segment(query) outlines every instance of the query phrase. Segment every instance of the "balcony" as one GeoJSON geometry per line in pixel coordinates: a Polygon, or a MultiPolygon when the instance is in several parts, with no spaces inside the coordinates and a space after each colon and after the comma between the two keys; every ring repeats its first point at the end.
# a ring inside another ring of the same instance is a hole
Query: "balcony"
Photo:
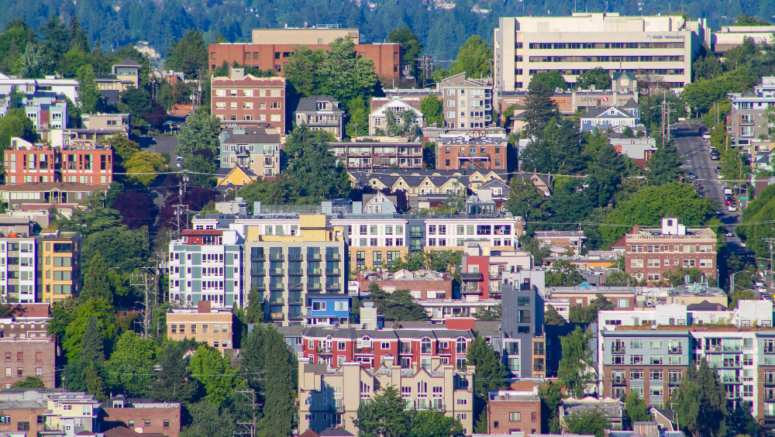
{"type": "Polygon", "coordinates": [[[322,289],[321,284],[322,283],[317,282],[315,283],[308,283],[307,286],[307,290],[310,291],[319,291],[322,289]]]}
{"type": "Polygon", "coordinates": [[[258,291],[266,291],[266,287],[264,283],[262,282],[258,282],[260,283],[255,283],[251,285],[258,291]]]}
{"type": "Polygon", "coordinates": [[[307,271],[307,275],[310,276],[321,276],[322,274],[322,270],[319,268],[309,268],[307,271]]]}
{"type": "Polygon", "coordinates": [[[333,348],[331,347],[318,347],[317,350],[317,354],[320,355],[331,355],[333,352],[333,348]]]}
{"type": "Polygon", "coordinates": [[[371,354],[374,352],[373,351],[372,347],[356,347],[355,352],[357,354],[371,354]]]}
{"type": "Polygon", "coordinates": [[[541,364],[534,364],[533,369],[534,372],[542,372],[545,370],[545,366],[541,364]]]}
{"type": "Polygon", "coordinates": [[[723,384],[732,384],[741,383],[740,379],[736,376],[725,376],[721,378],[723,384]]]}
{"type": "Polygon", "coordinates": [[[291,305],[302,305],[304,302],[305,301],[301,298],[289,298],[288,302],[290,306],[291,305]]]}
{"type": "Polygon", "coordinates": [[[326,260],[329,261],[337,261],[341,260],[341,255],[338,253],[327,253],[326,256],[326,260]]]}
{"type": "Polygon", "coordinates": [[[283,283],[270,283],[269,287],[270,291],[283,291],[285,288],[283,283]]]}
{"type": "Polygon", "coordinates": [[[668,384],[671,385],[680,385],[682,381],[682,377],[669,377],[668,380],[668,384]]]}
{"type": "Polygon", "coordinates": [[[254,269],[251,271],[253,276],[265,276],[266,274],[266,270],[264,269],[254,269]]]}
{"type": "Polygon", "coordinates": [[[274,298],[270,298],[269,303],[275,305],[284,305],[285,301],[284,298],[280,297],[272,297],[274,298]]]}
{"type": "Polygon", "coordinates": [[[266,261],[266,256],[264,253],[260,253],[260,254],[252,256],[251,259],[253,261],[257,261],[261,262],[266,261]]]}
{"type": "Polygon", "coordinates": [[[618,377],[614,376],[616,377],[612,377],[612,385],[617,386],[622,386],[627,384],[627,379],[624,377],[618,377]]]}
{"type": "Polygon", "coordinates": [[[285,273],[283,268],[270,268],[269,271],[270,276],[284,276],[285,273]]]}
{"type": "Polygon", "coordinates": [[[337,276],[341,275],[341,273],[340,269],[336,268],[332,269],[330,269],[326,270],[326,275],[329,276],[337,276]]]}
{"type": "Polygon", "coordinates": [[[307,260],[310,261],[321,261],[322,259],[321,254],[319,253],[309,253],[307,257],[307,260]]]}
{"type": "Polygon", "coordinates": [[[304,261],[303,256],[302,254],[296,254],[290,253],[288,259],[289,257],[289,261],[294,262],[300,262],[304,261]]]}
{"type": "Polygon", "coordinates": [[[626,352],[626,348],[624,344],[612,344],[611,349],[611,353],[614,354],[619,354],[624,353],[626,352]]]}
{"type": "Polygon", "coordinates": [[[280,262],[284,261],[284,255],[282,254],[275,254],[270,256],[270,261],[273,261],[280,262]]]}
{"type": "Polygon", "coordinates": [[[303,276],[304,274],[304,269],[289,269],[289,273],[288,271],[289,276],[303,276]]]}
{"type": "Polygon", "coordinates": [[[668,354],[682,354],[682,346],[679,346],[675,347],[669,347],[668,350],[668,354]]]}
{"type": "Polygon", "coordinates": [[[270,313],[270,319],[274,321],[280,321],[284,319],[284,314],[282,313],[270,313]]]}
{"type": "Polygon", "coordinates": [[[338,283],[334,283],[332,284],[327,284],[326,286],[326,290],[329,291],[336,291],[341,290],[341,285],[338,283]]]}

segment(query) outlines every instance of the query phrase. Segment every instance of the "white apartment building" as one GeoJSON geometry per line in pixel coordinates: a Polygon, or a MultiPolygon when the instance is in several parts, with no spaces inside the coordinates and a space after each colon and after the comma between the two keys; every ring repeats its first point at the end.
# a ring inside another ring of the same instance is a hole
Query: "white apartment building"
{"type": "Polygon", "coordinates": [[[56,78],[55,76],[47,76],[42,79],[32,79],[26,78],[10,77],[0,72],[0,95],[7,95],[16,92],[26,94],[32,94],[38,91],[47,91],[58,95],[63,94],[77,105],[79,96],[78,92],[79,82],[75,79],[56,78]]]}
{"type": "Polygon", "coordinates": [[[36,293],[36,239],[32,237],[21,236],[17,238],[8,237],[0,239],[0,295],[4,300],[11,294],[18,297],[19,303],[36,303],[36,293]]]}
{"type": "Polygon", "coordinates": [[[617,13],[575,13],[568,17],[502,17],[499,21],[499,27],[494,30],[494,66],[495,90],[500,91],[511,91],[528,88],[531,76],[536,73],[555,70],[560,71],[569,84],[576,84],[578,75],[585,71],[599,67],[609,71],[625,71],[658,76],[672,88],[681,88],[691,81],[691,63],[703,41],[709,38],[704,18],[695,22],[687,21],[681,16],[659,16],[633,17],[621,16],[617,13]]]}
{"type": "Polygon", "coordinates": [[[477,243],[495,250],[502,248],[506,250],[515,250],[518,245],[518,239],[522,232],[522,217],[512,217],[510,213],[499,217],[473,216],[464,218],[456,216],[441,218],[426,218],[425,223],[425,246],[431,250],[450,248],[463,249],[467,243],[477,243]]]}

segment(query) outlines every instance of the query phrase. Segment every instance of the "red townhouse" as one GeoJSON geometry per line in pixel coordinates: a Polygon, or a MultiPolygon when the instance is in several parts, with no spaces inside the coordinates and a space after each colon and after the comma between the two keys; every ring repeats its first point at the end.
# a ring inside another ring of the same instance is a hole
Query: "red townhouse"
{"type": "Polygon", "coordinates": [[[360,362],[364,368],[377,368],[390,358],[402,367],[416,369],[422,368],[431,369],[432,358],[439,358],[441,364],[454,364],[458,367],[464,367],[468,347],[474,336],[472,329],[455,330],[444,327],[408,328],[373,330],[365,330],[352,327],[335,327],[309,326],[302,332],[304,357],[309,358],[310,362],[327,364],[330,368],[338,368],[346,362],[360,362]]]}

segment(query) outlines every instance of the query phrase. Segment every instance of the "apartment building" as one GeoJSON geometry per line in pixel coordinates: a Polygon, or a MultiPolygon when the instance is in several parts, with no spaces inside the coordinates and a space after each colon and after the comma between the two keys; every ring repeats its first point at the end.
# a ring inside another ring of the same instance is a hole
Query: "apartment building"
{"type": "Polygon", "coordinates": [[[281,142],[279,133],[268,133],[266,129],[253,128],[233,129],[226,128],[220,133],[220,169],[230,169],[238,165],[243,168],[248,169],[258,176],[265,177],[270,177],[279,175],[281,167],[280,152],[281,142]]]}
{"type": "Polygon", "coordinates": [[[716,235],[710,228],[700,229],[687,229],[674,217],[667,217],[662,219],[662,225],[660,229],[640,229],[636,224],[631,232],[625,235],[625,272],[639,280],[645,280],[650,284],[658,283],[664,279],[664,273],[683,268],[697,268],[708,279],[715,278],[717,274],[716,249],[716,235]]]}
{"type": "Polygon", "coordinates": [[[47,93],[40,96],[41,92],[33,95],[22,97],[20,102],[15,103],[22,106],[27,116],[32,121],[36,131],[46,131],[52,129],[66,129],[68,126],[68,110],[66,101],[64,95],[54,96],[47,93]]]}
{"type": "Polygon", "coordinates": [[[222,127],[259,127],[271,129],[278,134],[286,134],[286,79],[276,77],[258,78],[244,72],[244,68],[229,68],[229,77],[211,77],[211,110],[214,116],[221,120],[222,127]]]}
{"type": "Polygon", "coordinates": [[[345,112],[338,107],[340,103],[330,96],[309,96],[300,99],[293,113],[296,126],[306,125],[312,130],[317,130],[327,132],[334,136],[336,140],[341,141],[344,135],[344,122],[345,112]]]}
{"type": "Polygon", "coordinates": [[[6,389],[0,392],[0,434],[12,437],[37,437],[44,428],[44,424],[37,418],[43,418],[48,405],[46,394],[52,389],[26,389],[22,390],[16,389],[6,389]]]}
{"type": "Polygon", "coordinates": [[[399,142],[332,142],[328,144],[330,152],[337,157],[344,167],[348,169],[366,170],[393,169],[423,169],[422,151],[423,143],[399,142]]]}
{"type": "Polygon", "coordinates": [[[9,390],[15,382],[23,380],[28,377],[38,377],[47,388],[54,388],[56,383],[56,338],[47,333],[48,319],[48,308],[44,309],[47,316],[39,317],[36,313],[29,316],[17,316],[5,318],[0,318],[0,353],[2,353],[2,363],[3,371],[0,375],[0,388],[9,390]]]}
{"type": "Polygon", "coordinates": [[[775,104],[775,77],[763,77],[760,84],[754,87],[753,92],[741,93],[730,93],[731,109],[727,116],[727,133],[729,137],[730,144],[742,147],[753,155],[758,151],[767,151],[770,147],[760,143],[769,143],[769,137],[775,131],[770,127],[775,120],[770,119],[766,113],[768,107],[775,104]]]}
{"type": "Polygon", "coordinates": [[[436,169],[443,170],[476,169],[482,171],[492,170],[497,171],[506,171],[508,162],[508,139],[500,136],[473,138],[465,136],[459,137],[440,137],[436,144],[436,169]]]}
{"type": "Polygon", "coordinates": [[[397,125],[403,125],[407,123],[402,114],[407,113],[412,113],[413,122],[417,127],[421,128],[425,127],[425,119],[424,115],[420,109],[420,98],[405,99],[398,97],[391,98],[377,98],[371,100],[371,111],[369,115],[369,136],[376,136],[380,131],[384,135],[390,136],[388,117],[388,113],[392,113],[394,121],[397,125]]]}
{"type": "Polygon", "coordinates": [[[375,369],[366,369],[357,362],[344,362],[340,368],[331,371],[325,364],[313,364],[305,357],[299,360],[299,429],[310,430],[319,433],[329,427],[338,426],[353,434],[357,434],[358,430],[354,423],[360,405],[389,385],[399,387],[408,409],[437,411],[460,420],[466,435],[473,430],[474,418],[474,370],[471,366],[465,370],[456,369],[452,364],[441,364],[441,358],[432,358],[429,370],[424,369],[418,370],[402,368],[391,359],[375,369]]]}
{"type": "Polygon", "coordinates": [[[102,413],[100,417],[102,430],[119,426],[124,426],[137,433],[153,433],[162,435],[166,437],[178,437],[181,429],[181,403],[175,402],[152,402],[142,399],[127,398],[125,395],[119,394],[102,403],[101,409],[102,413]]]}
{"type": "Polygon", "coordinates": [[[231,308],[211,308],[211,301],[199,301],[196,308],[170,308],[166,314],[167,338],[177,341],[188,339],[194,339],[200,342],[205,342],[210,346],[222,351],[233,347],[233,314],[231,308]]]}
{"type": "Polygon", "coordinates": [[[559,249],[564,249],[572,251],[574,254],[579,255],[587,239],[585,236],[583,231],[535,231],[534,236],[539,242],[540,246],[546,246],[555,247],[559,249]]]}
{"type": "Polygon", "coordinates": [[[242,306],[243,279],[242,270],[243,266],[242,251],[243,238],[234,230],[208,230],[190,229],[182,231],[182,240],[174,240],[169,243],[169,300],[188,307],[203,301],[210,302],[213,308],[232,308],[234,304],[242,306]]]}
{"type": "Polygon", "coordinates": [[[86,129],[119,130],[123,131],[127,135],[130,129],[130,113],[120,114],[98,113],[94,113],[92,114],[82,114],[82,123],[86,129]]]}
{"type": "Polygon", "coordinates": [[[217,43],[209,45],[209,65],[211,71],[226,62],[230,66],[236,62],[242,65],[257,67],[262,70],[270,70],[280,75],[284,74],[284,67],[293,52],[302,45],[312,50],[330,50],[329,45],[338,38],[351,38],[355,44],[354,50],[360,56],[371,60],[376,74],[383,80],[397,79],[401,78],[401,44],[389,43],[360,44],[360,33],[358,29],[338,28],[338,26],[318,26],[309,28],[261,29],[252,29],[252,43],[217,43]]]}
{"type": "Polygon", "coordinates": [[[397,290],[408,290],[414,299],[418,300],[439,299],[453,299],[453,276],[448,273],[426,270],[411,271],[402,269],[392,273],[385,270],[380,272],[366,271],[359,273],[357,289],[361,295],[367,293],[371,283],[376,283],[380,289],[390,292],[397,290]]]}
{"type": "Polygon", "coordinates": [[[36,269],[38,273],[39,282],[36,289],[36,301],[53,304],[78,295],[80,291],[82,262],[81,252],[82,248],[82,234],[73,232],[64,232],[56,230],[52,232],[44,232],[36,238],[37,247],[36,251],[38,256],[36,269]]]}
{"type": "Polygon", "coordinates": [[[488,247],[492,250],[513,251],[518,247],[518,238],[523,234],[524,220],[520,217],[515,217],[508,213],[485,214],[457,214],[444,217],[432,216],[427,217],[424,222],[425,250],[462,250],[467,244],[476,243],[483,247],[488,247]]]}
{"type": "Polygon", "coordinates": [[[321,293],[332,294],[347,294],[346,284],[348,271],[347,250],[347,230],[342,226],[334,226],[324,214],[295,216],[288,226],[272,224],[253,225],[246,228],[245,259],[246,281],[245,290],[256,289],[264,308],[265,320],[280,325],[300,324],[304,320],[307,298],[321,293]]]}
{"type": "Polygon", "coordinates": [[[454,365],[457,370],[466,368],[466,355],[468,347],[473,339],[473,320],[470,320],[470,329],[449,329],[445,327],[431,328],[377,329],[366,329],[334,327],[309,326],[303,330],[303,356],[307,357],[310,363],[324,364],[328,367],[336,369],[350,362],[357,362],[367,369],[375,369],[385,365],[389,361],[402,368],[418,371],[421,369],[432,370],[432,359],[439,359],[441,365],[454,365]]]}
{"type": "Polygon", "coordinates": [[[388,265],[392,265],[394,260],[403,259],[409,254],[411,244],[409,219],[391,214],[380,215],[362,214],[349,214],[342,217],[331,217],[331,225],[345,227],[347,231],[350,260],[349,267],[352,270],[372,269],[388,265]]]}
{"type": "Polygon", "coordinates": [[[466,78],[465,72],[448,77],[442,80],[438,87],[441,92],[445,127],[467,129],[480,129],[489,126],[492,122],[492,98],[493,84],[491,79],[480,79],[466,78]]]}
{"type": "Polygon", "coordinates": [[[93,395],[80,392],[64,392],[52,394],[47,397],[47,410],[43,416],[45,434],[67,437],[73,437],[77,435],[90,434],[98,430],[97,424],[100,408],[100,402],[93,395]]]}
{"type": "Polygon", "coordinates": [[[4,151],[4,161],[6,165],[6,180],[8,185],[44,182],[65,182],[96,186],[101,185],[110,185],[113,180],[113,150],[109,144],[97,144],[87,141],[72,141],[69,145],[61,147],[53,147],[47,144],[35,144],[20,138],[12,138],[10,147],[4,151]]]}
{"type": "Polygon", "coordinates": [[[79,96],[78,92],[79,82],[75,79],[58,78],[52,75],[41,79],[37,79],[14,77],[10,77],[0,72],[0,96],[7,96],[14,93],[27,95],[31,95],[40,92],[46,92],[55,95],[63,95],[72,102],[77,105],[79,100],[79,96]]]}
{"type": "Polygon", "coordinates": [[[97,75],[96,80],[98,87],[101,91],[105,91],[109,90],[121,92],[125,91],[131,88],[139,88],[140,84],[140,72],[142,65],[130,59],[125,59],[113,65],[111,69],[111,74],[107,75],[97,75]]]}
{"type": "Polygon", "coordinates": [[[546,339],[544,333],[544,305],[541,293],[545,285],[545,272],[537,270],[520,270],[516,272],[503,274],[502,285],[502,313],[512,315],[503,318],[502,325],[503,337],[501,341],[503,349],[502,356],[511,375],[518,378],[545,376],[547,369],[546,339]]]}
{"type": "Polygon", "coordinates": [[[524,390],[506,390],[490,391],[486,408],[489,434],[497,435],[521,433],[530,434],[537,434],[541,432],[541,402],[536,388],[530,391],[524,390]]]}
{"type": "Polygon", "coordinates": [[[500,91],[527,89],[532,75],[539,72],[559,71],[570,85],[576,84],[579,74],[598,67],[611,72],[620,71],[661,76],[664,83],[673,88],[681,88],[691,82],[691,64],[707,35],[705,20],[689,21],[679,15],[655,16],[621,16],[617,13],[574,13],[569,17],[503,17],[499,19],[499,27],[494,30],[494,68],[495,88],[500,91]]]}

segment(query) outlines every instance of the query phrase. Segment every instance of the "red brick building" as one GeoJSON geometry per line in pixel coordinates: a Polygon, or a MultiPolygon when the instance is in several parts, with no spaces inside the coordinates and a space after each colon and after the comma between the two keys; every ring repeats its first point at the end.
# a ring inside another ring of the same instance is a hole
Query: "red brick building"
{"type": "MultiPolygon", "coordinates": [[[[233,43],[209,44],[209,63],[211,71],[222,65],[224,61],[231,65],[235,62],[241,65],[254,66],[262,70],[270,70],[282,75],[284,71],[283,67],[292,53],[301,46],[305,46],[314,51],[319,49],[326,50],[330,49],[329,44],[255,44],[233,43]]],[[[376,75],[382,80],[401,79],[401,44],[389,43],[381,44],[356,44],[354,48],[358,55],[372,60],[376,75]]]]}
{"type": "Polygon", "coordinates": [[[50,336],[47,331],[48,317],[14,317],[0,320],[0,358],[3,367],[0,373],[0,389],[9,388],[16,382],[31,376],[40,378],[46,387],[51,388],[55,387],[55,372],[56,342],[54,337],[50,336]]]}
{"type": "Polygon", "coordinates": [[[473,139],[462,136],[456,137],[438,138],[436,144],[436,170],[476,169],[485,170],[507,170],[508,139],[499,137],[485,137],[473,139]]]}
{"type": "Polygon", "coordinates": [[[698,229],[688,229],[679,223],[677,218],[673,217],[662,218],[662,229],[641,229],[636,225],[631,232],[625,235],[625,272],[639,280],[646,280],[649,285],[663,281],[665,273],[683,268],[696,268],[709,279],[715,278],[717,273],[716,244],[716,235],[710,228],[698,229]]]}
{"type": "MultiPolygon", "coordinates": [[[[25,399],[23,392],[5,392],[3,397],[0,401],[0,417],[4,418],[0,424],[0,435],[8,435],[6,433],[13,435],[18,432],[24,433],[25,437],[37,437],[44,428],[45,421],[38,420],[43,417],[47,409],[47,399],[44,397],[34,397],[30,399],[25,399]]],[[[44,389],[37,389],[36,390],[41,391],[44,389]]]]}
{"type": "Polygon", "coordinates": [[[501,390],[489,392],[489,401],[487,405],[488,433],[494,435],[518,433],[533,434],[541,433],[541,401],[536,391],[501,390]]]}
{"type": "Polygon", "coordinates": [[[119,394],[103,404],[101,419],[103,423],[103,428],[106,429],[124,426],[135,432],[144,434],[151,433],[157,433],[167,437],[178,437],[181,429],[181,403],[150,402],[129,398],[119,394]]]}
{"type": "Polygon", "coordinates": [[[19,138],[13,138],[10,147],[4,151],[6,181],[7,185],[18,185],[26,183],[47,182],[67,182],[91,185],[111,185],[113,173],[113,152],[111,146],[107,144],[100,144],[85,140],[72,140],[64,147],[55,147],[45,144],[34,144],[19,138]]]}
{"type": "Polygon", "coordinates": [[[267,78],[257,78],[251,75],[245,75],[243,68],[230,68],[229,77],[213,77],[211,81],[211,113],[222,121],[222,126],[276,128],[278,134],[284,134],[286,125],[286,79],[277,77],[267,78]]]}
{"type": "Polygon", "coordinates": [[[452,286],[453,276],[447,273],[435,272],[405,272],[409,274],[407,275],[400,271],[393,273],[392,279],[384,279],[376,273],[368,272],[361,273],[358,278],[360,290],[364,291],[368,290],[371,283],[374,282],[379,285],[380,289],[388,291],[401,290],[409,290],[410,294],[417,300],[438,299],[453,299],[452,286]],[[411,275],[411,279],[405,277],[411,275]]]}
{"type": "Polygon", "coordinates": [[[338,368],[346,362],[360,362],[363,367],[369,369],[377,368],[387,359],[393,359],[403,367],[418,370],[422,368],[430,369],[432,358],[439,358],[441,364],[452,364],[459,368],[465,366],[468,347],[474,336],[472,330],[455,330],[444,328],[432,328],[365,330],[353,328],[333,328],[309,326],[302,333],[303,356],[315,363],[324,363],[333,368],[338,368]]]}

